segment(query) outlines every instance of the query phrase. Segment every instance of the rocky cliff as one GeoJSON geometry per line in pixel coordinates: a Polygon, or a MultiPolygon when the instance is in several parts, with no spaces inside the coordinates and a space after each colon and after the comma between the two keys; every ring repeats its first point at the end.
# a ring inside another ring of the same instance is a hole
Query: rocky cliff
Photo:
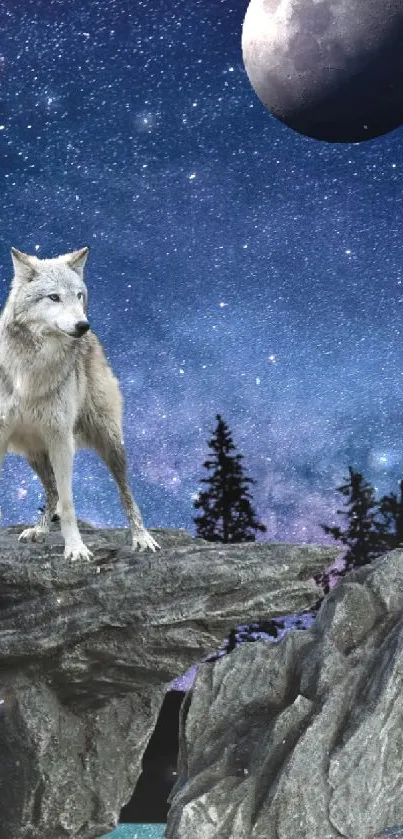
{"type": "Polygon", "coordinates": [[[371,835],[402,835],[399,830],[382,832],[385,826],[403,824],[403,551],[396,550],[348,576],[327,596],[311,631],[292,631],[277,645],[261,641],[238,649],[222,659],[201,668],[193,690],[187,695],[181,711],[179,779],[172,793],[167,832],[168,839],[328,839],[366,839],[371,835]]]}
{"type": "MultiPolygon", "coordinates": [[[[15,539],[23,526],[0,530],[0,839],[96,839],[116,826],[121,806],[129,800],[141,770],[141,758],[152,733],[168,682],[221,645],[230,628],[241,622],[306,609],[316,601],[319,592],[310,577],[330,564],[338,554],[337,549],[266,544],[216,545],[192,539],[183,531],[152,531],[163,550],[157,554],[133,554],[127,546],[129,535],[126,530],[97,530],[81,527],[86,542],[94,553],[94,562],[72,564],[64,560],[60,532],[52,531],[47,545],[22,545],[15,539]]],[[[174,805],[175,822],[181,822],[179,798],[174,805]]],[[[206,720],[206,709],[197,700],[195,706],[206,720]]],[[[249,645],[247,652],[253,662],[256,653],[249,645]]],[[[250,688],[244,684],[241,693],[245,698],[250,688]]],[[[208,674],[219,672],[206,665],[208,674]]],[[[228,720],[234,711],[227,705],[228,720]]]]}

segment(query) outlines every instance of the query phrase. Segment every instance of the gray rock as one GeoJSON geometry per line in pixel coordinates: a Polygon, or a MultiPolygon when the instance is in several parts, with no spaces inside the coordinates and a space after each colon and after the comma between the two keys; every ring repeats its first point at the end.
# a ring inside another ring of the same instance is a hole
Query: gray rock
{"type": "MultiPolygon", "coordinates": [[[[141,759],[156,722],[165,691],[171,680],[220,647],[230,628],[241,622],[306,609],[317,600],[318,590],[310,577],[330,564],[339,553],[336,549],[264,544],[218,545],[191,538],[185,531],[153,530],[153,534],[164,550],[159,553],[133,554],[128,547],[129,531],[122,529],[98,530],[82,523],[83,538],[95,554],[93,563],[67,563],[63,557],[63,543],[58,528],[53,527],[47,545],[20,545],[15,538],[24,526],[0,530],[0,839],[94,839],[116,827],[121,807],[130,799],[141,770],[141,759]]],[[[201,668],[209,676],[214,670],[201,668]]]]}
{"type": "Polygon", "coordinates": [[[334,839],[341,837],[360,839],[382,832],[385,826],[403,823],[403,551],[397,550],[346,576],[327,597],[311,630],[289,632],[279,644],[259,642],[236,649],[223,659],[203,666],[181,708],[180,754],[177,783],[172,792],[167,831],[167,839],[334,839]]]}

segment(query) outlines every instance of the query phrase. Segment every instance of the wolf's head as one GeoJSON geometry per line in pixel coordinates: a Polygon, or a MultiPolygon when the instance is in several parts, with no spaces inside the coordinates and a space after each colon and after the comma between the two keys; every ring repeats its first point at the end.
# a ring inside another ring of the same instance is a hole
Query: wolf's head
{"type": "Polygon", "coordinates": [[[90,329],[86,314],[87,310],[88,294],[83,278],[83,271],[88,253],[88,247],[51,259],[40,259],[35,256],[31,256],[12,248],[11,252],[14,269],[14,275],[9,300],[13,307],[13,320],[38,335],[61,334],[78,339],[90,329]]]}

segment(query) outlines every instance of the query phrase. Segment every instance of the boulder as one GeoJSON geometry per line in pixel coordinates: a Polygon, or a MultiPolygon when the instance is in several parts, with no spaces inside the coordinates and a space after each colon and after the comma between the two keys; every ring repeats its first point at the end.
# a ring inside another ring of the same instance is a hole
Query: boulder
{"type": "Polygon", "coordinates": [[[238,648],[224,658],[200,667],[194,686],[186,696],[181,711],[178,780],[172,792],[166,836],[170,839],[336,839],[366,839],[370,836],[400,835],[383,831],[386,826],[403,824],[403,550],[395,550],[361,569],[348,574],[325,598],[312,629],[289,632],[278,644],[261,641],[238,648]]]}
{"type": "Polygon", "coordinates": [[[309,608],[319,597],[311,576],[331,564],[340,552],[332,548],[252,543],[226,546],[192,538],[184,531],[152,530],[162,549],[159,553],[133,553],[129,548],[130,533],[124,529],[94,529],[82,523],[83,538],[95,555],[92,563],[64,561],[61,533],[54,527],[46,544],[19,544],[16,537],[24,526],[0,530],[0,839],[95,839],[116,827],[122,806],[130,799],[141,770],[141,759],[156,722],[165,692],[171,680],[220,647],[230,628],[240,623],[309,608]]]}

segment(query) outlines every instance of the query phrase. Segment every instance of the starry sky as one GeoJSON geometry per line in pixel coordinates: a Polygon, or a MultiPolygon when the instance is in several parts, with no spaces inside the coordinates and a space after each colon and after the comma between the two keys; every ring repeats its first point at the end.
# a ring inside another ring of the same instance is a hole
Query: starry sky
{"type": "MultiPolygon", "coordinates": [[[[10,246],[47,258],[89,244],[86,278],[90,297],[89,318],[121,383],[125,401],[125,436],[132,487],[148,527],[182,527],[194,533],[192,500],[198,491],[217,412],[228,422],[247,474],[258,482],[252,489],[257,514],[269,530],[260,539],[326,543],[320,523],[334,524],[340,499],[336,492],[351,463],[382,493],[394,491],[402,474],[403,354],[401,335],[403,319],[403,128],[368,143],[340,145],[305,138],[275,120],[256,98],[243,66],[240,36],[247,0],[139,0],[83,0],[3,0],[0,11],[0,179],[1,183],[0,302],[6,300],[11,276],[10,246]]],[[[112,478],[93,453],[76,455],[74,488],[78,515],[98,525],[126,525],[112,478]]],[[[4,461],[2,495],[3,524],[32,521],[42,500],[40,485],[23,459],[11,454],[4,461]]]]}

